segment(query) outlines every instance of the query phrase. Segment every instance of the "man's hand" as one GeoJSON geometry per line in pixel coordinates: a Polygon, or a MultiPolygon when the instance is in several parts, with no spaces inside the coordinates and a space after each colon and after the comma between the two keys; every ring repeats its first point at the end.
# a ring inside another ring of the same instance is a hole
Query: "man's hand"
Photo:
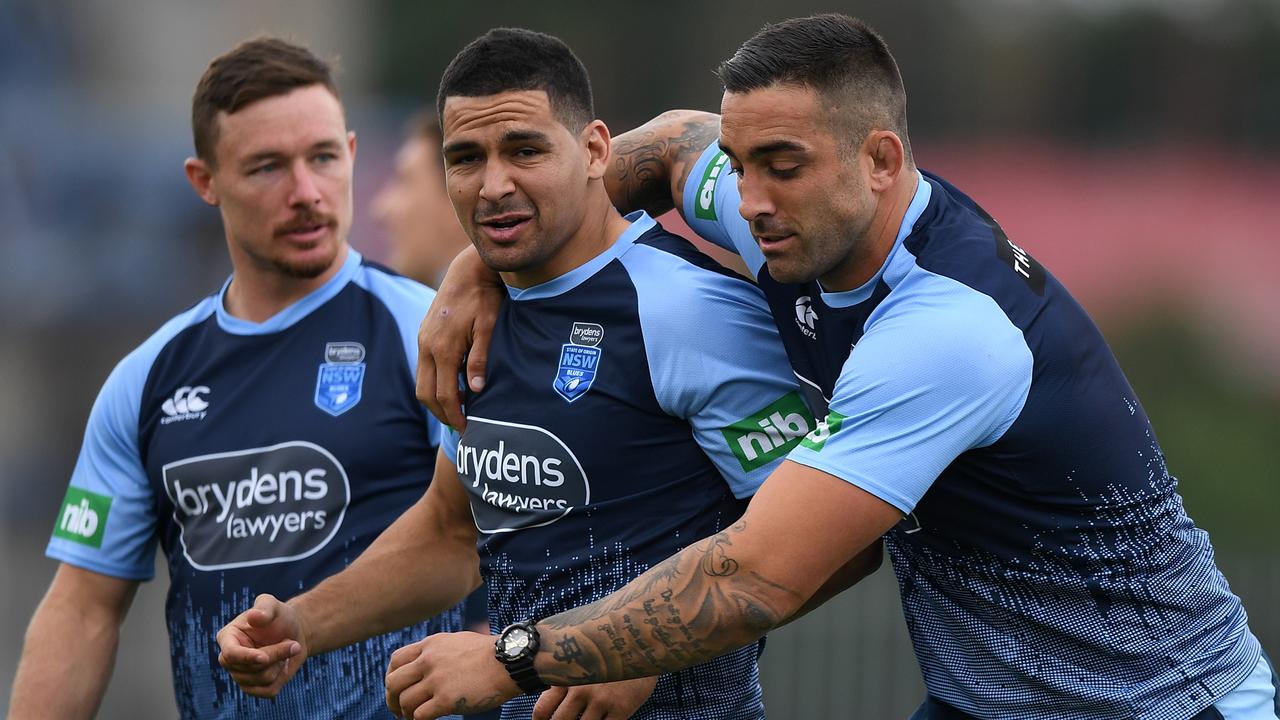
{"type": "Polygon", "coordinates": [[[570,687],[553,687],[541,694],[533,710],[532,720],[624,720],[631,717],[649,698],[658,680],[657,676],[610,683],[570,687]]]}
{"type": "Polygon", "coordinates": [[[466,357],[466,375],[470,389],[477,393],[483,389],[489,344],[505,292],[501,278],[481,261],[474,247],[468,246],[454,259],[420,328],[416,392],[418,398],[439,420],[461,432],[465,428],[458,379],[466,357]]]}
{"type": "Polygon", "coordinates": [[[397,650],[392,656],[386,676],[386,695],[388,708],[398,717],[426,720],[450,714],[476,713],[495,708],[520,692],[505,668],[494,656],[494,637],[476,633],[461,632],[436,634],[397,650]]]}
{"type": "Polygon", "coordinates": [[[258,595],[252,608],[240,614],[218,632],[216,639],[220,649],[219,662],[230,674],[243,691],[252,696],[267,698],[276,696],[285,683],[294,676],[307,656],[307,647],[301,619],[295,610],[271,595],[258,595]]]}

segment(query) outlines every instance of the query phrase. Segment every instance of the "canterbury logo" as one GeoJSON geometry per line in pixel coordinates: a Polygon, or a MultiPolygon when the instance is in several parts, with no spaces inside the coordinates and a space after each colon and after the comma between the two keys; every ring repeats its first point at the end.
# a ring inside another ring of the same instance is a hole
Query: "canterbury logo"
{"type": "Polygon", "coordinates": [[[162,424],[186,420],[196,420],[205,418],[209,404],[203,397],[211,392],[209,386],[184,386],[177,389],[173,397],[165,400],[161,408],[166,417],[161,420],[162,424]]]}

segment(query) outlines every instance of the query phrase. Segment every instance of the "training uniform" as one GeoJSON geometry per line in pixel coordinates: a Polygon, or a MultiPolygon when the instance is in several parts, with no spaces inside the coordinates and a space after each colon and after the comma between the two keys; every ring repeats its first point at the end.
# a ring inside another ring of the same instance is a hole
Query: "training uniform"
{"type": "MultiPolygon", "coordinates": [[[[485,392],[467,397],[467,428],[460,441],[449,431],[442,444],[467,489],[477,528],[482,571],[489,593],[489,615],[496,629],[516,620],[541,619],[605,596],[687,545],[724,529],[737,519],[763,479],[815,424],[803,404],[759,290],[745,279],[724,270],[641,212],[627,217],[632,224],[607,251],[563,276],[524,290],[510,289],[493,334],[485,392]]],[[[705,664],[661,677],[651,698],[635,717],[648,719],[763,718],[757,664],[760,645],[753,644],[705,664]]],[[[536,698],[528,695],[506,703],[503,718],[528,717],[536,698]]],[[[645,617],[634,622],[661,623],[663,618],[645,617]]]]}
{"type": "Polygon", "coordinates": [[[1010,240],[984,211],[944,180],[923,173],[889,257],[874,277],[856,290],[825,294],[818,283],[784,284],[774,281],[738,209],[739,197],[724,154],[714,145],[704,153],[687,182],[683,208],[695,232],[739,253],[757,277],[815,415],[826,419],[788,458],[842,478],[899,509],[906,518],[884,537],[900,586],[906,621],[931,699],[918,717],[1190,719],[1251,677],[1254,684],[1270,674],[1242,607],[1215,565],[1208,537],[1187,517],[1147,417],[1097,328],[1060,283],[1010,240]]]}
{"type": "Polygon", "coordinates": [[[170,321],[114,368],[93,407],[79,459],[47,551],[49,557],[109,576],[135,580],[151,579],[157,539],[167,556],[171,585],[166,606],[176,700],[186,718],[384,717],[386,713],[383,677],[391,652],[430,633],[462,629],[461,612],[456,608],[427,622],[311,658],[274,701],[246,696],[217,663],[216,632],[263,593],[290,598],[350,564],[384,528],[420,497],[431,479],[438,427],[413,396],[417,328],[435,292],[367,263],[352,249],[340,271],[324,285],[260,325],[230,316],[223,307],[226,288],[170,321]]]}

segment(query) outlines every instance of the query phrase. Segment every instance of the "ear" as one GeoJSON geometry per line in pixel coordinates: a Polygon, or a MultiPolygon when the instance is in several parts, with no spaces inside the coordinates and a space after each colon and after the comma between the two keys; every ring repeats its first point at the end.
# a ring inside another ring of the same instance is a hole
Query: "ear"
{"type": "Polygon", "coordinates": [[[347,135],[348,148],[353,165],[356,156],[357,144],[356,133],[350,130],[347,135]]]}
{"type": "Polygon", "coordinates": [[[208,204],[217,207],[219,203],[212,172],[207,163],[201,159],[192,157],[185,160],[184,165],[185,173],[189,182],[199,197],[208,204]]]}
{"type": "Polygon", "coordinates": [[[870,189],[875,192],[884,192],[895,184],[906,166],[905,153],[903,143],[896,133],[886,130],[874,130],[868,135],[862,147],[869,165],[869,181],[870,189]]]}
{"type": "Polygon", "coordinates": [[[588,162],[588,177],[593,180],[602,178],[607,170],[611,149],[611,137],[607,126],[600,120],[596,119],[589,123],[583,130],[580,136],[587,152],[588,162]]]}

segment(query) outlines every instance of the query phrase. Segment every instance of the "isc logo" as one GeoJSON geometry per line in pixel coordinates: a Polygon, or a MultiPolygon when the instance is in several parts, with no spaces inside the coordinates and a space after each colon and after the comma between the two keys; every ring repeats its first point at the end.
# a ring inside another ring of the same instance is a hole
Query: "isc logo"
{"type": "Polygon", "coordinates": [[[789,393],[755,414],[734,423],[729,427],[722,430],[731,450],[745,470],[750,471],[763,466],[775,459],[784,456],[815,428],[812,418],[801,397],[795,392],[789,393]]]}

